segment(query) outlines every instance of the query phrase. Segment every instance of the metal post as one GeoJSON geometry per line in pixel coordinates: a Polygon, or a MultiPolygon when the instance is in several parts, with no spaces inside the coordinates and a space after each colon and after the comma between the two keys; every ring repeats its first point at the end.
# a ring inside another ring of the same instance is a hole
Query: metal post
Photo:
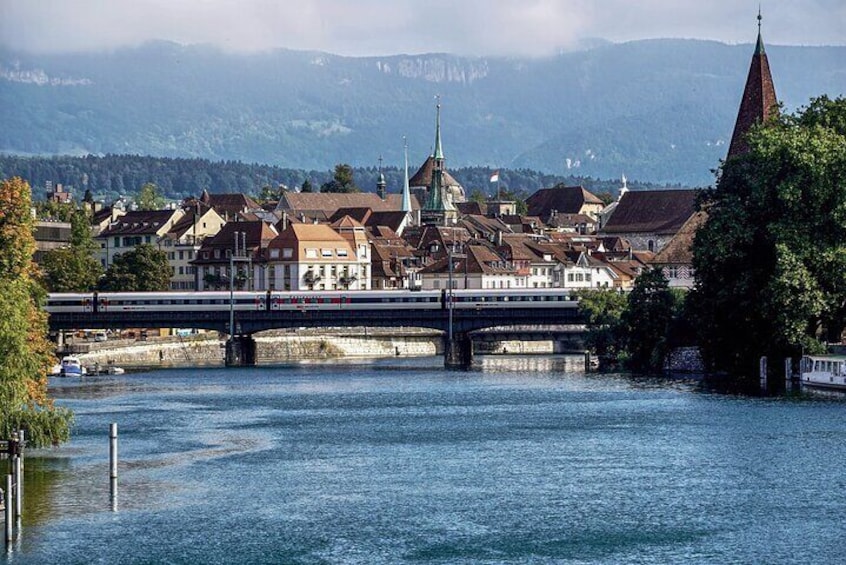
{"type": "Polygon", "coordinates": [[[118,455],[117,446],[118,432],[116,423],[110,423],[110,478],[116,479],[118,475],[118,455]]]}
{"type": "Polygon", "coordinates": [[[15,476],[15,518],[20,519],[22,515],[22,486],[23,478],[22,474],[21,461],[19,457],[15,457],[15,464],[14,468],[15,476]]]}
{"type": "Polygon", "coordinates": [[[767,380],[768,380],[767,369],[767,356],[762,356],[759,361],[759,373],[760,389],[762,393],[766,393],[768,389],[768,385],[767,380]]]}
{"type": "Polygon", "coordinates": [[[448,258],[449,262],[448,271],[448,283],[449,287],[448,298],[448,339],[449,347],[452,347],[453,335],[453,250],[451,246],[448,252],[448,258]]]}
{"type": "MultiPolygon", "coordinates": [[[[230,339],[232,339],[234,335],[234,257],[230,257],[230,271],[229,275],[230,283],[230,312],[229,329],[230,339]]],[[[237,241],[237,235],[236,237],[236,243],[237,241]]]]}
{"type": "Polygon", "coordinates": [[[4,515],[5,521],[5,539],[8,547],[13,538],[12,523],[12,499],[13,479],[11,474],[6,474],[6,480],[5,501],[4,499],[5,509],[4,515]]]}

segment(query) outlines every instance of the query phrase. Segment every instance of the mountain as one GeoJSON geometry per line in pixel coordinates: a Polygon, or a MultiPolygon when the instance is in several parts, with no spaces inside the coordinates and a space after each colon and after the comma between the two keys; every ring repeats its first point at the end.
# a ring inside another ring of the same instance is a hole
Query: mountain
{"type": "MultiPolygon", "coordinates": [[[[711,171],[726,152],[753,49],[752,45],[730,45],[700,40],[649,40],[604,45],[541,59],[469,58],[441,54],[350,58],[323,53],[280,50],[251,55],[225,53],[207,45],[182,46],[162,41],[106,53],[39,55],[0,50],[0,152],[19,154],[130,154],[254,162],[300,169],[328,170],[338,163],[373,167],[381,155],[388,166],[402,163],[402,137],[407,135],[412,168],[422,162],[431,150],[434,137],[434,94],[442,95],[442,136],[448,167],[482,166],[537,169],[552,174],[617,178],[621,175],[654,182],[706,185],[713,181],[711,171]]],[[[766,46],[779,98],[790,111],[819,94],[836,96],[846,92],[846,47],[802,47],[766,46]]]]}

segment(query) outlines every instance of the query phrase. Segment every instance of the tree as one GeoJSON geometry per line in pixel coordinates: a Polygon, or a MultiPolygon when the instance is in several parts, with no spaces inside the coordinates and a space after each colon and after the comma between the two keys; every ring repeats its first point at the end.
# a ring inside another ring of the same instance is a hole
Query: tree
{"type": "Polygon", "coordinates": [[[793,115],[784,115],[749,132],[749,152],[726,161],[719,169],[716,188],[704,195],[702,205],[709,217],[695,238],[693,263],[697,282],[691,300],[705,361],[714,369],[723,370],[739,378],[755,378],[759,356],[766,355],[773,360],[821,349],[825,340],[840,340],[846,317],[846,169],[846,99],[820,97],[793,115]]]}
{"type": "Polygon", "coordinates": [[[96,247],[91,236],[90,224],[85,210],[77,209],[71,219],[71,239],[69,247],[61,248],[48,251],[42,260],[43,278],[45,287],[52,292],[85,292],[93,290],[96,286],[99,278],[102,274],[102,269],[94,254],[96,247]]]}
{"type": "Polygon", "coordinates": [[[654,372],[662,370],[665,357],[668,351],[668,334],[676,309],[676,302],[661,269],[653,268],[639,275],[628,298],[626,306],[620,318],[620,325],[622,340],[628,356],[626,364],[629,368],[637,372],[654,372]]]}
{"type": "Polygon", "coordinates": [[[309,179],[305,179],[302,184],[301,187],[300,192],[303,193],[311,193],[313,192],[313,188],[312,184],[309,179]]]}
{"type": "Polygon", "coordinates": [[[352,167],[347,164],[339,164],[335,166],[333,180],[323,184],[321,187],[321,193],[357,193],[361,190],[355,185],[354,178],[354,173],[352,167]]]}
{"type": "Polygon", "coordinates": [[[136,201],[139,210],[159,210],[163,208],[166,202],[158,187],[153,183],[147,182],[141,188],[136,201]]]}
{"type": "Polygon", "coordinates": [[[31,192],[28,183],[16,177],[0,182],[0,309],[0,437],[9,438],[15,429],[26,429],[29,442],[36,446],[54,445],[68,440],[73,417],[70,411],[55,407],[47,394],[47,372],[54,361],[52,347],[47,339],[47,317],[40,305],[44,298],[43,291],[36,281],[36,269],[32,261],[35,245],[33,234],[33,220],[30,212],[31,192]]]}
{"type": "Polygon", "coordinates": [[[112,265],[108,268],[99,285],[100,290],[109,291],[169,291],[172,271],[165,252],[157,249],[149,244],[143,244],[138,246],[132,251],[114,257],[112,265]]]}
{"type": "Polygon", "coordinates": [[[579,293],[579,310],[586,320],[587,332],[585,338],[585,346],[600,358],[600,365],[614,364],[621,352],[620,344],[621,336],[621,318],[627,302],[627,297],[623,293],[612,290],[584,290],[579,293]]]}

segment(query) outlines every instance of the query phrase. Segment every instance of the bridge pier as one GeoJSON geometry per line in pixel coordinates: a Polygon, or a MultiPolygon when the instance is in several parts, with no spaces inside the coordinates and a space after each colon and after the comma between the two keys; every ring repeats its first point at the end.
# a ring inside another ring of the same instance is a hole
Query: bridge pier
{"type": "Polygon", "coordinates": [[[444,353],[445,367],[449,369],[467,369],[472,366],[473,358],[473,343],[471,337],[466,333],[455,333],[451,341],[446,335],[444,338],[444,353]]]}
{"type": "Polygon", "coordinates": [[[236,335],[231,337],[226,341],[225,367],[235,367],[256,366],[257,346],[255,341],[251,335],[236,335]]]}

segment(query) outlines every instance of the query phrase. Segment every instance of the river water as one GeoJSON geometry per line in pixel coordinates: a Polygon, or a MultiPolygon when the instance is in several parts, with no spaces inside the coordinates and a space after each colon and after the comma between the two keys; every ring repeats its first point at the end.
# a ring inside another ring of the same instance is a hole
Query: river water
{"type": "Polygon", "coordinates": [[[692,382],[634,379],[618,375],[584,375],[579,360],[564,357],[486,358],[475,371],[443,371],[441,358],[380,360],[369,363],[321,363],[245,369],[174,370],[50,382],[57,403],[76,411],[73,441],[58,449],[28,454],[22,534],[5,555],[9,563],[362,563],[845,563],[846,403],[833,399],[740,397],[708,393],[692,382]],[[108,431],[110,422],[119,423],[120,479],[114,507],[109,494],[108,431]]]}

